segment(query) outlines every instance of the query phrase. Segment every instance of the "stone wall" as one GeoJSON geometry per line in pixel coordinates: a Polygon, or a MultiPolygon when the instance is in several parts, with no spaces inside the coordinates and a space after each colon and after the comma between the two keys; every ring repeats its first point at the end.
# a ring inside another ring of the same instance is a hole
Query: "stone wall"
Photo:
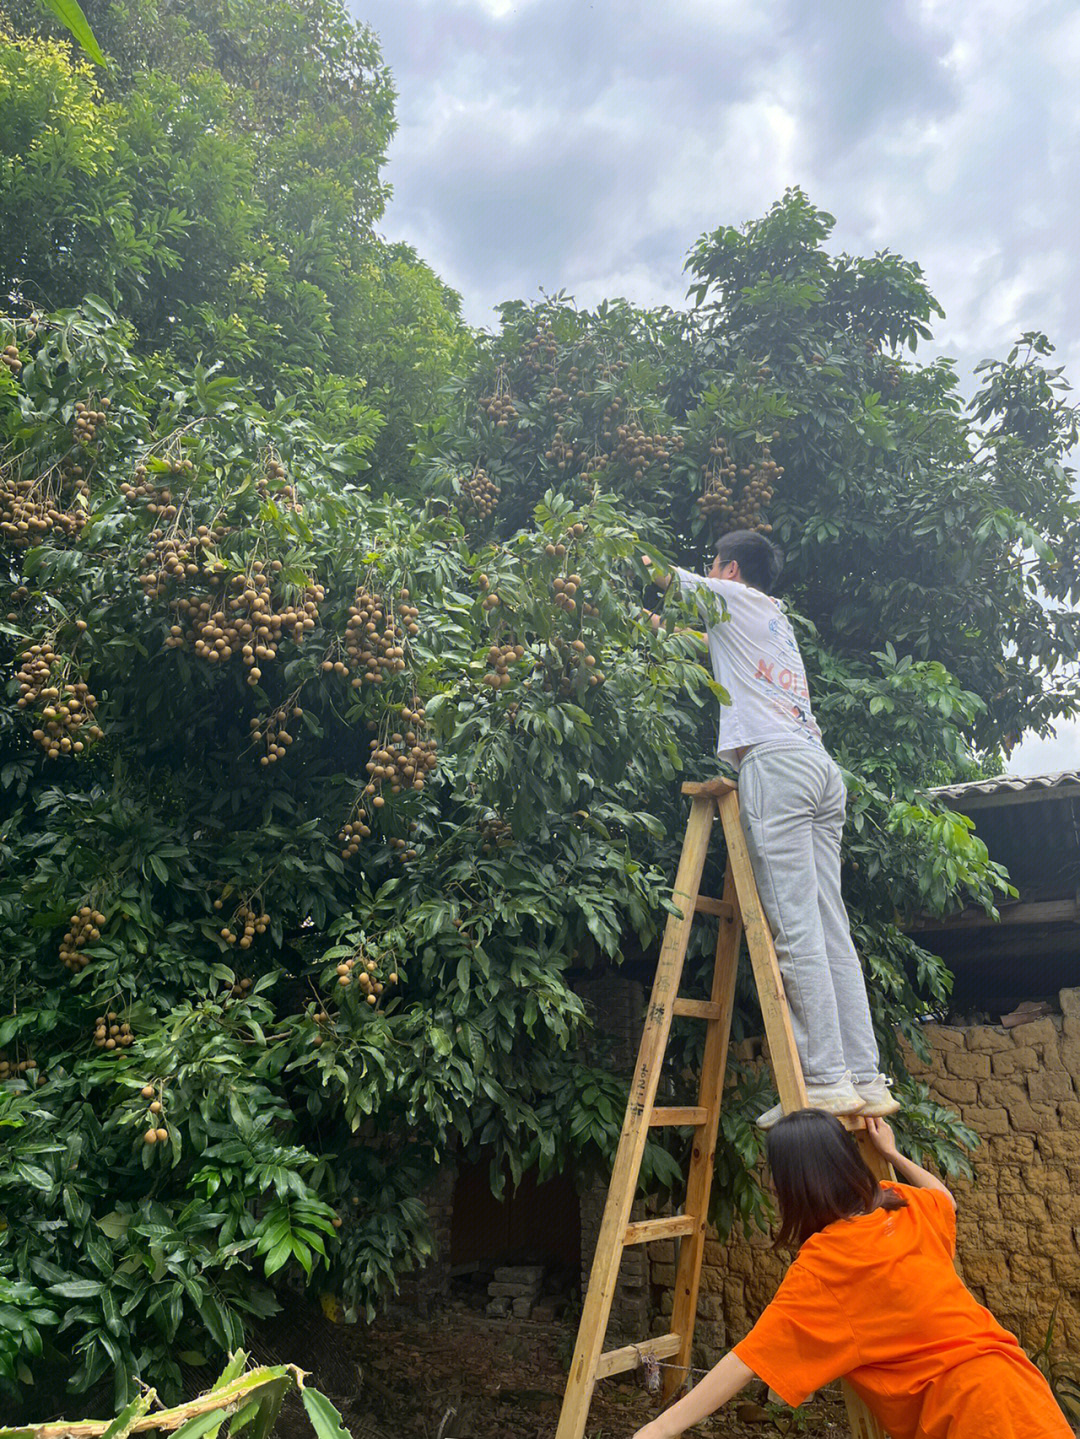
{"type": "MultiPolygon", "coordinates": [[[[958,1269],[976,1297],[1027,1346],[1040,1347],[1057,1305],[1053,1354],[1058,1361],[1080,1353],[1080,988],[1060,992],[1061,1014],[1017,1026],[925,1027],[932,1054],[925,1065],[909,1054],[910,1071],[983,1138],[974,1154],[975,1182],[951,1181],[958,1203],[958,1269]]],[[[695,1337],[696,1364],[709,1365],[745,1335],[774,1292],[788,1264],[787,1254],[773,1252],[769,1236],[735,1234],[725,1245],[714,1239],[706,1247],[695,1337]]],[[[674,1278],[675,1242],[649,1246],[655,1332],[664,1332],[674,1278]]]]}
{"type": "Polygon", "coordinates": [[[1040,1346],[1057,1305],[1054,1351],[1059,1358],[1080,1353],[1080,989],[1061,991],[1061,1015],[1041,1018],[1008,1030],[993,1025],[961,1029],[927,1026],[931,1055],[928,1066],[909,1056],[910,1070],[981,1135],[984,1144],[974,1153],[975,1181],[951,1183],[958,1202],[958,1268],[974,1294],[1026,1345],[1040,1346]]]}

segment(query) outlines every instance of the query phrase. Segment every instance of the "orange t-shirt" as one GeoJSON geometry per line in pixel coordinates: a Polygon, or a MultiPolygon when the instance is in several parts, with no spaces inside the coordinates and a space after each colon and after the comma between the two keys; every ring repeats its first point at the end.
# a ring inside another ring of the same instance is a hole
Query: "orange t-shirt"
{"type": "Polygon", "coordinates": [[[1046,1383],[1017,1342],[968,1291],[954,1269],[955,1215],[948,1197],[937,1191],[895,1184],[908,1206],[835,1222],[805,1241],[772,1301],[750,1333],[733,1352],[792,1407],[832,1379],[845,1377],[894,1439],[1073,1439],[1073,1434],[1046,1383]]]}

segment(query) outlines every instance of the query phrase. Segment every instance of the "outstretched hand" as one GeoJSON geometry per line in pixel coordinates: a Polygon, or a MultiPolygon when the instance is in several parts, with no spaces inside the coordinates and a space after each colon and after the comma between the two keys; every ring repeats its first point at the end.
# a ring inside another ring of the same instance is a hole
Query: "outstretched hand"
{"type": "Polygon", "coordinates": [[[644,567],[652,571],[651,577],[654,584],[663,590],[667,588],[670,583],[671,578],[670,574],[664,573],[657,570],[655,563],[649,555],[643,554],[641,557],[641,561],[644,567]]]}
{"type": "Polygon", "coordinates": [[[866,1132],[875,1149],[886,1159],[891,1161],[898,1157],[899,1153],[892,1129],[884,1119],[879,1117],[870,1116],[865,1119],[866,1132]]]}

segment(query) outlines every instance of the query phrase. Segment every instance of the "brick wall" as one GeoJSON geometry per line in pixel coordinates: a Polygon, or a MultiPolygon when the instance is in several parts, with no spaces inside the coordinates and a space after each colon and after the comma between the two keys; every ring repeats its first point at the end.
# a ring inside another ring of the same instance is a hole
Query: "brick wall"
{"type": "MultiPolygon", "coordinates": [[[[958,1269],[977,1298],[1026,1345],[1041,1345],[1056,1304],[1054,1356],[1058,1361],[1080,1353],[1080,988],[1060,992],[1061,1013],[1006,1030],[999,1026],[925,1027],[932,1054],[925,1065],[909,1054],[911,1073],[926,1082],[934,1096],[957,1112],[984,1140],[973,1156],[975,1182],[952,1181],[958,1204],[958,1269]]],[[[771,1298],[787,1266],[787,1256],[773,1251],[768,1236],[734,1234],[725,1245],[714,1239],[706,1247],[695,1337],[696,1364],[711,1364],[746,1333],[771,1298]]],[[[649,1246],[655,1332],[664,1332],[674,1278],[675,1243],[649,1246]]]]}

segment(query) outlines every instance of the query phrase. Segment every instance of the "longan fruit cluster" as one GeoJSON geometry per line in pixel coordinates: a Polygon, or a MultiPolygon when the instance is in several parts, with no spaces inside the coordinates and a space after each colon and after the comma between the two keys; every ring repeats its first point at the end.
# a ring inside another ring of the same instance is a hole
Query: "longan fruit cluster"
{"type": "MultiPolygon", "coordinates": [[[[152,548],[141,557],[139,564],[139,582],[147,599],[164,596],[171,582],[189,585],[203,576],[204,569],[217,579],[225,574],[225,566],[221,561],[212,558],[211,553],[228,532],[224,529],[202,525],[191,535],[154,529],[148,537],[152,548]]],[[[174,641],[169,647],[180,647],[175,641],[182,641],[183,630],[174,628],[171,635],[174,641]]],[[[187,612],[180,600],[172,600],[171,608],[187,612]]],[[[154,486],[144,486],[146,494],[156,493],[154,486]]]]}
{"type": "Polygon", "coordinates": [[[482,522],[488,519],[496,510],[501,494],[501,489],[488,475],[484,470],[479,469],[461,481],[459,508],[463,514],[474,514],[482,522]]]}
{"type": "Polygon", "coordinates": [[[570,471],[575,472],[581,468],[585,457],[586,447],[583,441],[567,439],[561,425],[556,431],[549,447],[544,453],[545,460],[554,463],[559,471],[570,471]]]}
{"type": "Polygon", "coordinates": [[[486,573],[482,573],[477,576],[476,584],[484,593],[482,604],[483,611],[491,611],[500,607],[502,603],[501,596],[495,591],[490,589],[490,580],[486,573]]]}
{"type": "Polygon", "coordinates": [[[772,500],[776,483],[785,472],[772,458],[769,443],[764,443],[760,459],[739,469],[743,487],[737,500],[733,518],[737,527],[757,528],[767,532],[772,527],[761,523],[761,512],[772,500]]]}
{"type": "MultiPolygon", "coordinates": [[[[163,594],[168,580],[183,581],[200,575],[201,567],[192,549],[192,541],[184,536],[161,536],[155,541],[153,551],[144,556],[139,581],[148,597],[157,597],[163,594]]],[[[184,643],[184,628],[173,624],[165,642],[167,648],[181,648],[184,643]]]]}
{"type": "Polygon", "coordinates": [[[117,1012],[111,1011],[96,1018],[93,1034],[94,1047],[108,1051],[129,1047],[134,1043],[135,1037],[128,1023],[119,1021],[117,1012]]]}
{"type": "MultiPolygon", "coordinates": [[[[158,515],[164,519],[174,519],[178,513],[168,482],[156,482],[149,480],[149,470],[146,463],[139,461],[134,470],[135,483],[124,481],[119,485],[120,492],[129,503],[135,503],[142,499],[147,499],[146,509],[148,513],[158,515]]],[[[169,474],[187,476],[194,472],[194,462],[188,458],[174,457],[167,461],[169,474]]]]}
{"type": "Polygon", "coordinates": [[[263,678],[261,665],[276,658],[279,645],[288,638],[299,644],[306,633],[315,628],[325,591],[320,584],[309,585],[300,601],[275,608],[270,576],[282,567],[279,560],[266,565],[256,559],[247,571],[234,574],[227,585],[210,597],[182,597],[172,603],[187,622],[187,627],[172,626],[166,642],[173,641],[172,647],[191,647],[196,655],[214,665],[226,663],[238,653],[248,671],[247,682],[254,687],[263,678]]]}
{"type": "Polygon", "coordinates": [[[494,853],[497,849],[505,847],[513,843],[513,836],[511,824],[499,816],[490,816],[477,822],[482,838],[482,852],[487,855],[494,853]]]}
{"type": "Polygon", "coordinates": [[[581,585],[581,578],[576,572],[565,577],[557,576],[553,579],[551,586],[555,607],[573,613],[576,609],[575,597],[581,585]]]}
{"type": "Polygon", "coordinates": [[[424,713],[422,709],[416,712],[418,728],[393,733],[384,743],[377,739],[370,741],[371,756],[365,767],[370,778],[363,790],[363,795],[370,799],[374,808],[382,808],[385,804],[384,788],[388,785],[391,794],[395,795],[410,789],[416,791],[424,789],[424,775],[437,765],[437,745],[434,739],[424,738],[419,728],[424,713]]]}
{"type": "Polygon", "coordinates": [[[545,360],[549,361],[558,355],[558,346],[550,325],[544,323],[534,336],[523,347],[525,367],[533,372],[543,368],[545,360]]]}
{"type": "Polygon", "coordinates": [[[145,498],[149,501],[146,507],[148,513],[159,514],[166,519],[174,519],[177,513],[177,507],[173,504],[171,491],[167,488],[160,488],[144,481],[136,484],[125,481],[119,485],[120,492],[130,504],[145,498]]]}
{"type": "Polygon", "coordinates": [[[525,658],[525,649],[523,645],[506,643],[501,645],[493,644],[487,652],[486,658],[489,670],[483,677],[483,683],[494,689],[509,685],[513,678],[509,673],[509,667],[525,658]]]}
{"type": "Polygon", "coordinates": [[[355,980],[367,1003],[371,1008],[376,1006],[387,985],[396,985],[398,980],[397,972],[391,971],[387,974],[385,983],[378,977],[381,972],[381,968],[377,960],[370,958],[365,959],[362,952],[336,966],[337,983],[340,988],[349,988],[355,980]]]}
{"type": "Polygon", "coordinates": [[[230,988],[229,992],[232,997],[244,997],[251,989],[253,985],[253,980],[249,977],[244,977],[235,981],[230,988]]]}
{"type": "Polygon", "coordinates": [[[314,1047],[321,1048],[326,1041],[326,1035],[321,1031],[321,1027],[330,1023],[330,1015],[326,1010],[320,1008],[313,1013],[311,1017],[314,1024],[319,1027],[311,1036],[311,1042],[314,1047]]]}
{"type": "MultiPolygon", "coordinates": [[[[23,710],[39,705],[41,725],[32,731],[32,736],[51,760],[63,755],[81,754],[89,742],[102,738],[102,731],[92,718],[98,702],[84,681],[69,682],[66,677],[70,670],[70,662],[59,657],[49,643],[31,645],[18,656],[20,663],[16,676],[20,692],[16,705],[23,710]]],[[[81,630],[85,630],[86,622],[80,621],[81,630]]]]}
{"type": "Polygon", "coordinates": [[[84,948],[100,939],[102,929],[106,922],[105,915],[85,904],[69,917],[69,927],[61,941],[59,957],[64,966],[75,974],[90,964],[90,958],[81,952],[84,948]]]}
{"type": "Polygon", "coordinates": [[[275,455],[266,460],[264,475],[260,476],[256,482],[256,491],[262,501],[271,500],[279,507],[296,512],[301,509],[297,499],[295,486],[285,484],[286,472],[284,464],[275,455]]]}
{"type": "Polygon", "coordinates": [[[337,837],[339,842],[344,846],[341,850],[341,857],[347,859],[352,857],[359,852],[360,840],[369,838],[372,832],[371,828],[365,821],[362,815],[357,815],[344,824],[337,837]]]}
{"type": "Polygon", "coordinates": [[[704,514],[719,513],[723,522],[733,511],[731,500],[737,480],[738,468],[723,438],[718,438],[709,448],[711,460],[701,466],[706,489],[697,502],[700,511],[704,514]]]}
{"type": "MultiPolygon", "coordinates": [[[[393,835],[388,842],[395,857],[403,864],[413,861],[417,858],[418,853],[415,848],[410,847],[410,843],[407,839],[393,835]]],[[[416,830],[415,822],[410,825],[410,830],[416,830]]]]}
{"type": "Polygon", "coordinates": [[[151,1127],[146,1130],[143,1136],[143,1141],[146,1146],[168,1143],[170,1137],[169,1132],[162,1122],[164,1114],[164,1104],[158,1090],[151,1084],[145,1084],[140,1091],[141,1097],[148,1102],[147,1107],[151,1127]]]}
{"type": "Polygon", "coordinates": [[[761,514],[774,497],[775,485],[784,472],[772,457],[769,443],[763,443],[760,458],[742,466],[738,466],[723,440],[719,440],[709,449],[714,460],[703,467],[706,478],[706,491],[697,503],[702,513],[717,515],[722,528],[757,529],[767,533],[772,526],[762,523],[761,514]]]}
{"type": "Polygon", "coordinates": [[[569,642],[563,637],[558,635],[552,640],[562,665],[562,673],[559,678],[560,693],[567,694],[578,684],[587,683],[591,688],[603,685],[606,680],[606,673],[599,669],[597,657],[590,652],[585,641],[579,638],[569,642]]]}
{"type": "MultiPolygon", "coordinates": [[[[37,1070],[38,1066],[36,1059],[29,1055],[18,1061],[8,1059],[5,1051],[0,1051],[0,1083],[26,1075],[37,1070]]],[[[44,1076],[40,1076],[38,1082],[43,1082],[44,1076]]]]}
{"type": "MultiPolygon", "coordinates": [[[[549,390],[547,394],[548,401],[556,411],[564,411],[571,397],[569,393],[563,389],[557,382],[549,390]]],[[[568,374],[568,383],[576,384],[578,380],[578,372],[576,368],[571,368],[568,374]]],[[[580,402],[587,398],[586,394],[582,391],[576,391],[574,398],[580,402]]]]}
{"type": "MultiPolygon", "coordinates": [[[[254,717],[249,722],[252,742],[256,744],[265,744],[266,752],[260,756],[260,764],[265,767],[274,764],[280,759],[285,757],[287,747],[294,743],[294,735],[286,728],[287,720],[286,710],[290,706],[281,706],[264,718],[254,717]]],[[[302,708],[294,705],[290,708],[293,716],[298,717],[303,714],[302,708]]]]}
{"type": "Polygon", "coordinates": [[[648,435],[636,421],[616,426],[615,443],[611,455],[611,460],[625,463],[632,470],[635,481],[642,481],[647,470],[657,464],[663,474],[669,471],[672,452],[680,448],[679,437],[670,437],[660,434],[648,435]]]}
{"type": "Polygon", "coordinates": [[[0,353],[0,363],[4,364],[15,378],[19,377],[23,364],[17,346],[9,343],[0,353]]]}
{"type": "Polygon", "coordinates": [[[75,465],[61,471],[59,479],[16,479],[11,471],[0,471],[0,535],[12,546],[19,548],[35,545],[46,535],[66,538],[81,531],[86,521],[85,511],[74,505],[74,497],[89,495],[89,486],[84,477],[82,467],[75,465]]]}
{"type": "Polygon", "coordinates": [[[488,418],[494,422],[497,430],[517,429],[518,413],[509,393],[494,393],[479,398],[479,406],[488,418]]]}
{"type": "Polygon", "coordinates": [[[379,684],[405,670],[404,647],[408,639],[419,633],[419,610],[409,603],[410,593],[406,587],[399,590],[397,613],[382,595],[364,585],[358,588],[349,612],[344,643],[345,660],[323,660],[322,671],[346,674],[350,670],[358,670],[351,683],[355,689],[365,684],[379,684]]]}
{"type": "MultiPolygon", "coordinates": [[[[229,944],[236,944],[241,949],[247,949],[251,947],[256,935],[264,934],[268,928],[270,916],[261,900],[257,900],[259,910],[252,907],[255,897],[250,901],[244,901],[240,903],[230,921],[220,930],[220,937],[229,944]]],[[[214,900],[214,908],[220,910],[223,906],[223,899],[214,900]]]]}
{"type": "Polygon", "coordinates": [[[100,401],[101,409],[95,410],[82,401],[76,403],[75,410],[74,437],[77,443],[87,445],[95,439],[99,428],[105,425],[107,418],[106,412],[110,403],[107,397],[100,401]]]}

